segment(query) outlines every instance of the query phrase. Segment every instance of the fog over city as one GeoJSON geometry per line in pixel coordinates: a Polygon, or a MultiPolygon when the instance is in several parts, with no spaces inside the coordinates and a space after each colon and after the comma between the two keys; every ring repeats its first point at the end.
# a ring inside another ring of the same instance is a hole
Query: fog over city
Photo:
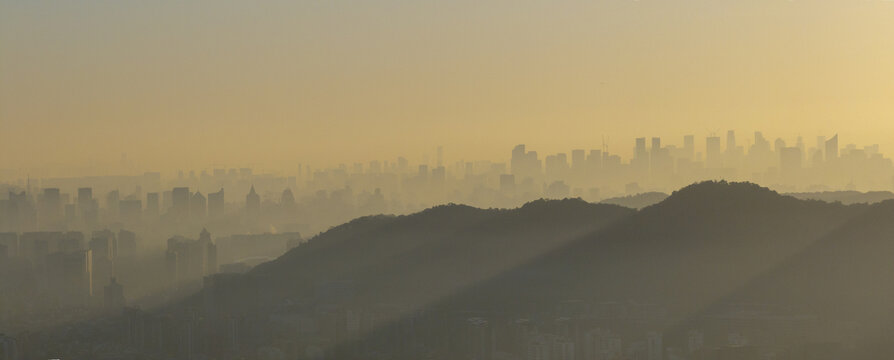
{"type": "Polygon", "coordinates": [[[529,1],[414,0],[69,2],[0,0],[0,360],[869,360],[894,358],[894,1],[533,0],[529,1]]]}

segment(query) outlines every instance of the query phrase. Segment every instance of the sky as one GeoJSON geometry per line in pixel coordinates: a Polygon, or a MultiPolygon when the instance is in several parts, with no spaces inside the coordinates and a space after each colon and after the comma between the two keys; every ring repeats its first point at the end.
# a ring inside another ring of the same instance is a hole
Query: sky
{"type": "Polygon", "coordinates": [[[842,143],[880,144],[882,152],[894,154],[894,1],[850,0],[785,1],[669,0],[542,1],[398,0],[356,1],[38,1],[0,0],[0,168],[8,173],[59,176],[251,166],[262,169],[292,171],[301,163],[317,167],[405,156],[413,162],[434,158],[436,145],[443,145],[446,162],[477,159],[506,160],[513,144],[524,143],[543,154],[607,146],[609,151],[629,156],[636,136],[662,136],[665,143],[680,144],[684,134],[696,134],[698,148],[707,134],[737,130],[740,143],[747,143],[755,130],[793,142],[800,135],[811,145],[815,136],[839,133],[842,143]]]}

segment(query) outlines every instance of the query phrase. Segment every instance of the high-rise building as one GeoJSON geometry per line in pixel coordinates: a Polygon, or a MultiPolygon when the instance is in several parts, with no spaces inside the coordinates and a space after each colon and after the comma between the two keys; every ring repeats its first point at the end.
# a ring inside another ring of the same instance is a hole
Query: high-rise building
{"type": "Polygon", "coordinates": [[[510,163],[510,170],[513,175],[521,176],[524,171],[524,164],[526,152],[525,144],[519,144],[512,149],[510,163]]]}
{"type": "Polygon", "coordinates": [[[132,226],[139,224],[141,220],[143,210],[141,200],[136,199],[120,200],[119,205],[120,220],[126,224],[132,226]]]}
{"type": "Polygon", "coordinates": [[[515,194],[516,186],[515,180],[515,176],[511,174],[501,174],[500,177],[500,192],[506,195],[510,196],[515,194]]]}
{"type": "Polygon", "coordinates": [[[122,229],[118,231],[117,240],[117,252],[116,256],[121,258],[128,259],[132,259],[136,256],[137,250],[137,242],[136,233],[122,229]]]}
{"type": "Polygon", "coordinates": [[[95,231],[92,233],[92,237],[89,243],[89,249],[93,251],[93,258],[98,261],[111,260],[115,258],[118,252],[117,245],[117,239],[114,233],[108,230],[103,230],[101,231],[95,231]]]}
{"type": "Polygon", "coordinates": [[[203,229],[198,240],[192,240],[181,237],[173,237],[168,240],[166,256],[166,263],[169,279],[172,284],[176,284],[184,281],[200,279],[204,276],[213,274],[217,272],[217,247],[212,241],[210,233],[205,229],[203,229]]]}
{"type": "Polygon", "coordinates": [[[520,144],[513,148],[512,153],[512,157],[510,163],[510,173],[514,175],[519,181],[523,181],[528,178],[535,179],[539,178],[541,174],[541,164],[536,151],[526,151],[525,144],[520,144]]]}
{"type": "Polygon", "coordinates": [[[800,148],[796,147],[783,147],[779,154],[780,156],[780,169],[781,173],[786,174],[790,174],[799,170],[802,166],[802,152],[800,148]]]}
{"type": "Polygon", "coordinates": [[[635,144],[634,159],[640,160],[641,159],[647,159],[648,153],[646,147],[646,137],[635,138],[635,144]]]}
{"type": "Polygon", "coordinates": [[[438,166],[433,168],[431,173],[432,177],[432,184],[436,186],[440,187],[444,185],[446,180],[446,168],[443,166],[438,166]]]}
{"type": "Polygon", "coordinates": [[[596,181],[596,177],[600,175],[603,165],[603,155],[601,150],[590,150],[590,151],[587,157],[587,162],[585,175],[587,180],[585,185],[589,185],[596,181]]]}
{"type": "Polygon", "coordinates": [[[93,199],[92,192],[92,188],[87,187],[85,188],[79,188],[78,191],[78,198],[77,198],[79,206],[79,211],[83,212],[87,208],[92,205],[91,203],[93,199]]]}
{"type": "Polygon", "coordinates": [[[189,213],[190,197],[190,192],[188,187],[178,187],[173,189],[171,197],[172,205],[170,212],[177,220],[183,220],[187,218],[189,213]]]}
{"type": "Polygon", "coordinates": [[[825,142],[825,161],[829,162],[837,160],[839,156],[839,151],[838,136],[836,133],[834,136],[825,142]]]}
{"type": "Polygon", "coordinates": [[[544,171],[546,178],[550,181],[557,181],[567,179],[568,172],[569,168],[566,154],[562,153],[558,154],[552,155],[546,157],[544,165],[544,171]]]}
{"type": "Polygon", "coordinates": [[[194,220],[200,220],[205,218],[207,214],[207,199],[198,191],[192,195],[189,204],[190,218],[194,220]]]}
{"type": "Polygon", "coordinates": [[[93,294],[92,278],[93,274],[93,265],[92,252],[88,250],[72,252],[56,252],[46,256],[46,267],[49,290],[61,304],[72,306],[83,306],[88,305],[93,294]]]}
{"type": "Polygon", "coordinates": [[[225,208],[225,204],[224,189],[222,188],[217,192],[208,194],[208,213],[209,217],[213,218],[217,218],[221,217],[224,213],[225,208]]]}
{"type": "Polygon", "coordinates": [[[45,230],[59,230],[63,227],[62,206],[59,188],[47,188],[44,189],[38,205],[40,227],[45,230]]]}
{"type": "Polygon", "coordinates": [[[581,149],[573,149],[571,155],[572,153],[572,159],[571,166],[573,171],[577,172],[581,172],[585,169],[586,159],[586,154],[585,150],[581,149]]]}
{"type": "Polygon", "coordinates": [[[150,217],[157,217],[160,213],[160,204],[159,193],[155,192],[151,192],[146,194],[146,215],[150,217]]]}
{"type": "Polygon", "coordinates": [[[92,188],[87,187],[78,189],[78,196],[77,200],[79,216],[85,224],[89,227],[95,226],[97,222],[98,210],[98,205],[92,194],[92,188]]]}
{"type": "Polygon", "coordinates": [[[295,198],[290,188],[286,188],[281,195],[280,205],[283,209],[290,210],[295,207],[295,198]]]}
{"type": "Polygon", "coordinates": [[[633,157],[630,161],[630,165],[636,177],[637,176],[644,176],[648,174],[649,170],[649,153],[647,149],[645,137],[635,138],[635,145],[633,157]]]}
{"type": "Polygon", "coordinates": [[[732,153],[736,151],[737,146],[736,142],[735,131],[730,129],[727,133],[727,143],[726,152],[728,153],[732,153]]]}
{"type": "Polygon", "coordinates": [[[684,150],[685,158],[689,160],[695,160],[695,154],[694,135],[684,135],[684,150]]]}
{"type": "Polygon", "coordinates": [[[80,232],[69,231],[69,232],[64,233],[58,243],[57,247],[53,249],[53,251],[72,252],[80,251],[85,250],[85,243],[84,234],[80,232]]]}
{"type": "Polygon", "coordinates": [[[70,224],[75,222],[77,218],[76,204],[70,203],[68,203],[64,205],[63,209],[63,214],[65,221],[65,222],[70,224]]]}
{"type": "Polygon", "coordinates": [[[254,186],[251,186],[249,193],[246,196],[246,209],[248,213],[252,214],[256,213],[260,211],[260,196],[256,192],[254,186]]]}
{"type": "Polygon", "coordinates": [[[109,312],[117,312],[122,310],[126,304],[123,287],[122,285],[118,283],[115,277],[111,277],[109,283],[104,288],[104,298],[103,305],[105,310],[109,312]]]}
{"type": "Polygon", "coordinates": [[[720,137],[714,136],[710,136],[706,138],[706,147],[705,166],[708,168],[719,168],[722,166],[721,157],[721,150],[720,137]]]}
{"type": "Polygon", "coordinates": [[[106,208],[108,212],[110,219],[117,220],[119,216],[119,208],[120,196],[118,190],[113,190],[108,193],[106,197],[106,208]]]}

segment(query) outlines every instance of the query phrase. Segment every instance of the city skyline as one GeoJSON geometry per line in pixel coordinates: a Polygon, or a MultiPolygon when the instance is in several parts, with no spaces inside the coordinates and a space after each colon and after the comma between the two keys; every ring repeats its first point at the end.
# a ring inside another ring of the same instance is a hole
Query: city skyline
{"type": "Polygon", "coordinates": [[[721,147],[725,152],[730,131],[734,134],[738,146],[742,146],[745,155],[756,140],[755,135],[762,134],[762,140],[769,141],[772,148],[780,140],[788,145],[795,146],[801,141],[803,155],[815,147],[815,139],[837,137],[841,138],[839,149],[871,149],[876,153],[883,153],[880,143],[858,143],[836,131],[808,137],[800,135],[782,136],[758,130],[743,132],[731,129],[696,135],[690,132],[683,132],[678,136],[668,136],[660,134],[638,134],[628,139],[619,139],[614,136],[604,136],[592,139],[588,145],[574,146],[562,145],[544,146],[542,142],[511,142],[494,157],[483,156],[481,152],[471,151],[467,148],[446,146],[442,144],[430,145],[418,152],[397,151],[395,156],[376,158],[367,156],[320,164],[316,157],[296,155],[291,163],[281,167],[258,166],[256,161],[248,161],[243,163],[220,161],[202,164],[192,167],[166,168],[142,167],[124,153],[119,154],[118,163],[106,171],[97,171],[93,168],[85,167],[59,172],[48,171],[44,168],[28,169],[0,168],[0,181],[24,183],[28,179],[35,180],[46,178],[60,179],[99,176],[130,176],[156,172],[166,179],[188,176],[196,176],[200,173],[224,169],[251,169],[256,172],[280,176],[311,175],[306,169],[318,170],[349,169],[356,171],[358,164],[367,169],[373,161],[382,164],[402,159],[411,163],[432,167],[443,165],[448,167],[459,163],[484,161],[509,163],[510,158],[506,156],[506,148],[511,148],[519,144],[524,144],[541,154],[565,154],[569,156],[576,149],[607,151],[620,157],[623,164],[637,157],[637,145],[630,146],[634,140],[660,138],[663,145],[673,148],[685,148],[687,137],[693,137],[694,154],[706,154],[709,146],[708,139],[714,137],[722,140],[721,147]],[[461,156],[467,153],[475,154],[470,157],[461,156]]]}
{"type": "Polygon", "coordinates": [[[894,0],[226,0],[80,1],[0,0],[0,360],[867,360],[894,359],[894,13],[894,0]]]}
{"type": "Polygon", "coordinates": [[[149,4],[100,3],[60,4],[38,1],[0,1],[0,102],[0,117],[6,138],[0,145],[0,169],[43,169],[45,173],[110,173],[125,158],[141,167],[165,171],[219,163],[268,169],[285,168],[298,158],[322,167],[364,157],[390,158],[443,145],[459,158],[499,156],[505,148],[521,142],[554,153],[567,146],[600,146],[603,134],[613,152],[624,154],[626,139],[649,133],[681,138],[687,132],[708,133],[734,129],[743,132],[759,129],[791,139],[800,133],[806,138],[837,133],[858,143],[876,143],[894,149],[894,111],[885,95],[894,92],[894,53],[885,41],[894,37],[894,4],[886,1],[770,1],[748,2],[683,1],[531,2],[509,5],[462,1],[446,6],[389,0],[372,4],[292,2],[253,4],[226,1],[211,7],[162,1],[149,4]]]}

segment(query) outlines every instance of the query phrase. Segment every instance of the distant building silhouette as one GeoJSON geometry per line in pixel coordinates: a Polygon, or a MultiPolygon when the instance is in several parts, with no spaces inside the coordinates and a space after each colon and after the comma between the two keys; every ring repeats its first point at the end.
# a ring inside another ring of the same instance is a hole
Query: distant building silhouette
{"type": "Polygon", "coordinates": [[[295,199],[291,189],[287,188],[282,192],[280,203],[283,209],[287,209],[289,210],[294,209],[295,205],[295,199]]]}
{"type": "Polygon", "coordinates": [[[88,305],[93,294],[93,258],[90,250],[71,252],[56,252],[46,256],[46,269],[49,289],[59,303],[69,306],[84,306],[88,305]]]}
{"type": "Polygon", "coordinates": [[[714,169],[722,167],[721,150],[721,146],[720,137],[714,136],[706,137],[705,168],[714,168],[714,169]]]}
{"type": "Polygon", "coordinates": [[[122,310],[126,305],[124,294],[123,286],[117,282],[116,277],[111,277],[109,283],[104,288],[104,297],[103,306],[106,311],[111,312],[117,312],[122,310]]]}
{"type": "Polygon", "coordinates": [[[260,208],[260,196],[256,193],[254,185],[253,187],[252,185],[249,192],[246,196],[246,208],[247,212],[251,214],[255,214],[259,212],[260,208]]]}
{"type": "Polygon", "coordinates": [[[828,139],[825,143],[825,158],[826,162],[832,162],[837,160],[839,156],[838,134],[835,134],[832,138],[828,139]]]}
{"type": "Polygon", "coordinates": [[[208,216],[212,218],[212,219],[222,217],[225,211],[225,204],[224,189],[222,188],[217,192],[208,194],[208,216]]]}
{"type": "Polygon", "coordinates": [[[210,233],[205,229],[203,229],[198,240],[192,240],[181,237],[174,237],[169,239],[167,244],[166,259],[166,264],[169,281],[173,285],[186,281],[200,279],[204,276],[216,273],[218,264],[217,261],[217,247],[212,241],[210,233]]]}
{"type": "Polygon", "coordinates": [[[177,219],[182,220],[187,218],[189,214],[189,207],[191,198],[189,188],[185,187],[179,187],[173,189],[172,194],[172,207],[170,212],[174,215],[177,219]]]}
{"type": "Polygon", "coordinates": [[[207,199],[198,191],[191,196],[189,205],[190,217],[193,220],[201,220],[205,218],[207,214],[207,199]]]}
{"type": "Polygon", "coordinates": [[[146,194],[146,207],[145,211],[147,216],[151,218],[159,217],[160,213],[160,202],[159,193],[155,192],[151,192],[146,194]]]}

